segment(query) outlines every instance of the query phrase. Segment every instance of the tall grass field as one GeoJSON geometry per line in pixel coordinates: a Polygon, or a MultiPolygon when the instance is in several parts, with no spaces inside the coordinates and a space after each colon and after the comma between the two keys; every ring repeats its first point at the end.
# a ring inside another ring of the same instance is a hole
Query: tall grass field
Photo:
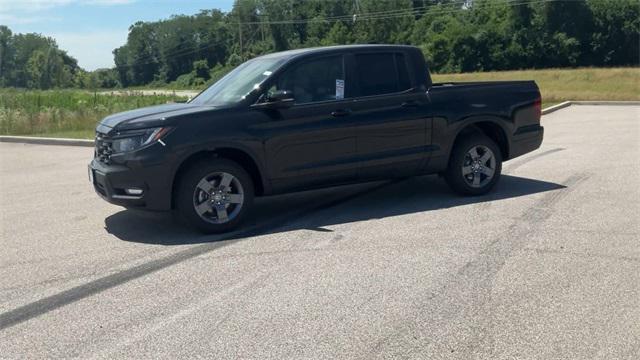
{"type": "MultiPolygon", "coordinates": [[[[176,95],[146,95],[141,92],[95,93],[78,90],[65,90],[31,91],[11,89],[0,89],[0,135],[20,135],[83,138],[93,138],[95,126],[101,119],[110,114],[146,106],[186,100],[186,98],[176,95]]],[[[568,100],[640,100],[640,68],[585,68],[581,69],[554,69],[454,74],[433,74],[433,82],[497,81],[502,80],[535,80],[541,89],[544,107],[568,100]]]]}
{"type": "Polygon", "coordinates": [[[95,93],[79,90],[50,90],[44,91],[34,90],[0,89],[0,135],[19,135],[82,138],[93,138],[96,124],[104,117],[111,114],[141,107],[186,100],[186,98],[174,95],[144,95],[139,92],[95,93]]]}
{"type": "Polygon", "coordinates": [[[631,100],[636,101],[640,100],[640,68],[595,68],[530,70],[452,74],[432,74],[433,82],[461,82],[484,81],[533,80],[538,84],[542,94],[543,108],[548,106],[569,100],[605,100],[626,101],[631,100]]]}

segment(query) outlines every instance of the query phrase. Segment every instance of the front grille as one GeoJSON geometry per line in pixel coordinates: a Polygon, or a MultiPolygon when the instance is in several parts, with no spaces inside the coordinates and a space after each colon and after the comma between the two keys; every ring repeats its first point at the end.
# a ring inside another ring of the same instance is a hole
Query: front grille
{"type": "Polygon", "coordinates": [[[112,140],[105,134],[100,133],[96,132],[95,143],[95,152],[94,157],[99,161],[106,164],[109,164],[111,155],[113,153],[112,144],[112,140]]]}

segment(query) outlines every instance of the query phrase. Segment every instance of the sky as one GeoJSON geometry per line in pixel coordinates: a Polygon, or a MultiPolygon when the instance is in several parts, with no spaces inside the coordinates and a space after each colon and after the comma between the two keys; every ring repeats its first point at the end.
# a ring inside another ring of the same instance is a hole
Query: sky
{"type": "Polygon", "coordinates": [[[172,15],[184,14],[189,15],[197,13],[202,9],[220,9],[225,12],[230,11],[234,0],[68,0],[0,0],[0,25],[7,25],[13,33],[26,33],[33,32],[54,38],[60,48],[78,60],[79,66],[90,71],[100,68],[114,67],[112,51],[126,42],[129,26],[138,21],[154,21],[168,18],[172,15]]]}

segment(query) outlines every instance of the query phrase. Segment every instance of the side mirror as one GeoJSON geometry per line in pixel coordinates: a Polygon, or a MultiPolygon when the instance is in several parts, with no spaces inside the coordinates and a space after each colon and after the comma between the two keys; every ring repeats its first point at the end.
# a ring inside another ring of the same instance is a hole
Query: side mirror
{"type": "Polygon", "coordinates": [[[268,102],[281,102],[294,101],[295,99],[292,91],[286,90],[278,90],[269,95],[268,98],[268,102]]]}
{"type": "Polygon", "coordinates": [[[295,98],[292,91],[287,90],[278,90],[270,94],[266,99],[267,101],[258,105],[261,107],[272,108],[287,108],[292,106],[295,102],[295,98]]]}

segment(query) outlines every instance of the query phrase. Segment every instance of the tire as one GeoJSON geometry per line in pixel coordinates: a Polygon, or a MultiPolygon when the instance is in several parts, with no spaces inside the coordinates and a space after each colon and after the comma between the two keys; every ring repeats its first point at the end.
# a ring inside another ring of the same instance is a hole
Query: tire
{"type": "Polygon", "coordinates": [[[251,177],[241,166],[234,162],[226,159],[215,158],[210,160],[202,160],[195,163],[183,174],[179,181],[175,201],[178,214],[187,224],[204,233],[218,233],[231,231],[239,226],[248,215],[252,209],[254,197],[254,187],[251,177]]]}
{"type": "Polygon", "coordinates": [[[476,196],[485,194],[492,190],[499,180],[502,168],[502,156],[500,150],[494,141],[482,134],[477,133],[473,133],[464,138],[456,143],[452,151],[448,167],[444,175],[446,181],[452,190],[462,195],[471,196],[476,196]]]}

